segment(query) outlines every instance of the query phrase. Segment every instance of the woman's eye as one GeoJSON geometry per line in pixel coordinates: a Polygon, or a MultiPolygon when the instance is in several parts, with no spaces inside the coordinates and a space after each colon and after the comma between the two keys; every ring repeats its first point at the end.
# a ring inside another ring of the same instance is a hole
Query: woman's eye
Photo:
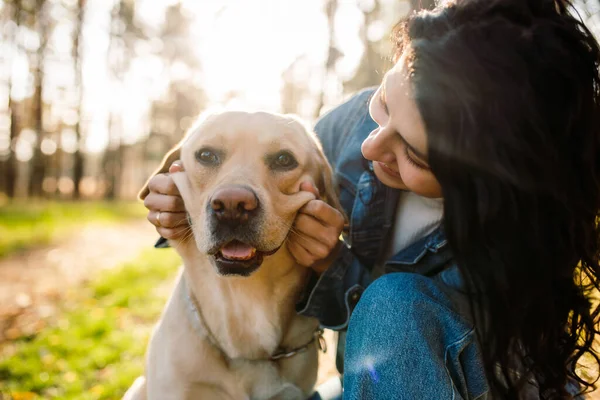
{"type": "Polygon", "coordinates": [[[283,170],[287,170],[295,168],[298,164],[296,160],[293,155],[287,152],[283,152],[276,155],[273,160],[272,165],[273,169],[283,170]]]}
{"type": "Polygon", "coordinates": [[[417,162],[410,154],[406,145],[404,148],[404,155],[406,160],[413,166],[418,169],[429,171],[430,167],[421,163],[422,162],[417,162]]]}
{"type": "Polygon", "coordinates": [[[200,163],[211,166],[220,164],[219,163],[219,156],[214,152],[213,151],[204,149],[205,150],[201,150],[196,153],[196,158],[200,163]]]}

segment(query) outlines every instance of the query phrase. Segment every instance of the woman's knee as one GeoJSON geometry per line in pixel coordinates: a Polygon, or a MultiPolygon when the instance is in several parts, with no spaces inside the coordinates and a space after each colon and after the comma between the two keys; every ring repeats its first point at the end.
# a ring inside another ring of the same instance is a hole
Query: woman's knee
{"type": "Polygon", "coordinates": [[[366,289],[354,310],[348,328],[348,345],[357,348],[367,348],[379,347],[399,346],[398,342],[417,343],[437,346],[436,342],[450,342],[472,328],[466,318],[458,312],[453,301],[439,283],[421,275],[405,273],[392,273],[380,277],[366,289]]]}
{"type": "Polygon", "coordinates": [[[361,314],[366,313],[365,317],[371,317],[376,319],[386,312],[394,312],[394,314],[399,310],[408,311],[408,308],[413,308],[426,301],[444,301],[445,297],[442,291],[435,285],[431,279],[418,274],[404,273],[391,273],[382,276],[374,281],[364,292],[354,311],[355,314],[361,314]]]}
{"type": "Polygon", "coordinates": [[[411,388],[425,386],[432,381],[437,382],[436,390],[445,392],[443,396],[433,396],[427,398],[450,398],[453,392],[452,386],[446,367],[446,351],[465,338],[472,329],[455,310],[446,292],[437,281],[420,275],[404,273],[392,273],[379,278],[366,289],[353,312],[348,329],[344,373],[344,384],[362,395],[349,398],[375,398],[374,392],[390,389],[394,385],[410,392],[411,388]]]}

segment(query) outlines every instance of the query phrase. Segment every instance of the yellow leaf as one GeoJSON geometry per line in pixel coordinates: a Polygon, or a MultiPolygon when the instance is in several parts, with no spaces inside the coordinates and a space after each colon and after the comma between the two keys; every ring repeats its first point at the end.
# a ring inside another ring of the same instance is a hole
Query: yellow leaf
{"type": "Polygon", "coordinates": [[[14,400],[32,400],[36,398],[37,396],[35,393],[31,392],[15,392],[11,394],[13,399],[14,400]]]}

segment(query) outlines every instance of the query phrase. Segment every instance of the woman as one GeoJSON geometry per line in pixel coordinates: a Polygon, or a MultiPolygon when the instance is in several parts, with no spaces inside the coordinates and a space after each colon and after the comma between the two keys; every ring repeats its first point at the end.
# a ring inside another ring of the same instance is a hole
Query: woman
{"type": "MultiPolygon", "coordinates": [[[[339,181],[342,203],[351,220],[339,245],[333,239],[341,232],[340,216],[318,200],[309,203],[296,219],[296,228],[302,235],[291,238],[288,247],[301,263],[309,266],[333,253],[337,259],[325,272],[317,271],[298,312],[318,317],[324,326],[347,331],[344,367],[344,398],[394,399],[571,398],[574,385],[586,390],[593,383],[574,371],[583,354],[596,354],[591,347],[597,330],[597,309],[592,310],[590,295],[598,286],[600,244],[597,220],[600,203],[600,48],[586,27],[569,13],[568,1],[536,0],[460,0],[436,10],[413,15],[395,29],[396,63],[375,93],[366,90],[324,117],[315,127],[339,181]]],[[[172,226],[183,216],[181,204],[166,205],[177,194],[167,175],[150,182],[154,193],[146,200],[151,222],[160,214],[161,225],[172,226]]],[[[160,227],[158,232],[167,238],[178,233],[160,227]]]]}

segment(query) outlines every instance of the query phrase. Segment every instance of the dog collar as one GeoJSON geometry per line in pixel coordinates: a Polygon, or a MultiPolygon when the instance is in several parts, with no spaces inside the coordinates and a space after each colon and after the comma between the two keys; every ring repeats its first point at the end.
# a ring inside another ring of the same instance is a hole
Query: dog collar
{"type": "MultiPolygon", "coordinates": [[[[204,319],[200,308],[190,291],[185,280],[185,276],[181,275],[180,286],[184,302],[186,305],[186,313],[194,329],[199,336],[207,338],[213,347],[217,348],[225,357],[231,359],[224,351],[213,334],[210,330],[204,319]]],[[[308,342],[303,345],[290,350],[279,348],[274,354],[267,358],[263,359],[251,359],[251,361],[258,361],[262,360],[269,361],[276,361],[283,359],[290,358],[298,354],[305,352],[312,343],[316,341],[320,351],[327,352],[327,345],[323,335],[324,333],[323,329],[317,328],[308,342]]]]}
{"type": "Polygon", "coordinates": [[[289,358],[295,355],[306,351],[311,344],[316,341],[320,351],[327,352],[327,347],[326,342],[323,335],[324,331],[319,327],[313,334],[313,336],[309,342],[297,348],[293,349],[289,351],[282,350],[278,351],[269,358],[270,361],[275,361],[284,358],[289,358]]]}

